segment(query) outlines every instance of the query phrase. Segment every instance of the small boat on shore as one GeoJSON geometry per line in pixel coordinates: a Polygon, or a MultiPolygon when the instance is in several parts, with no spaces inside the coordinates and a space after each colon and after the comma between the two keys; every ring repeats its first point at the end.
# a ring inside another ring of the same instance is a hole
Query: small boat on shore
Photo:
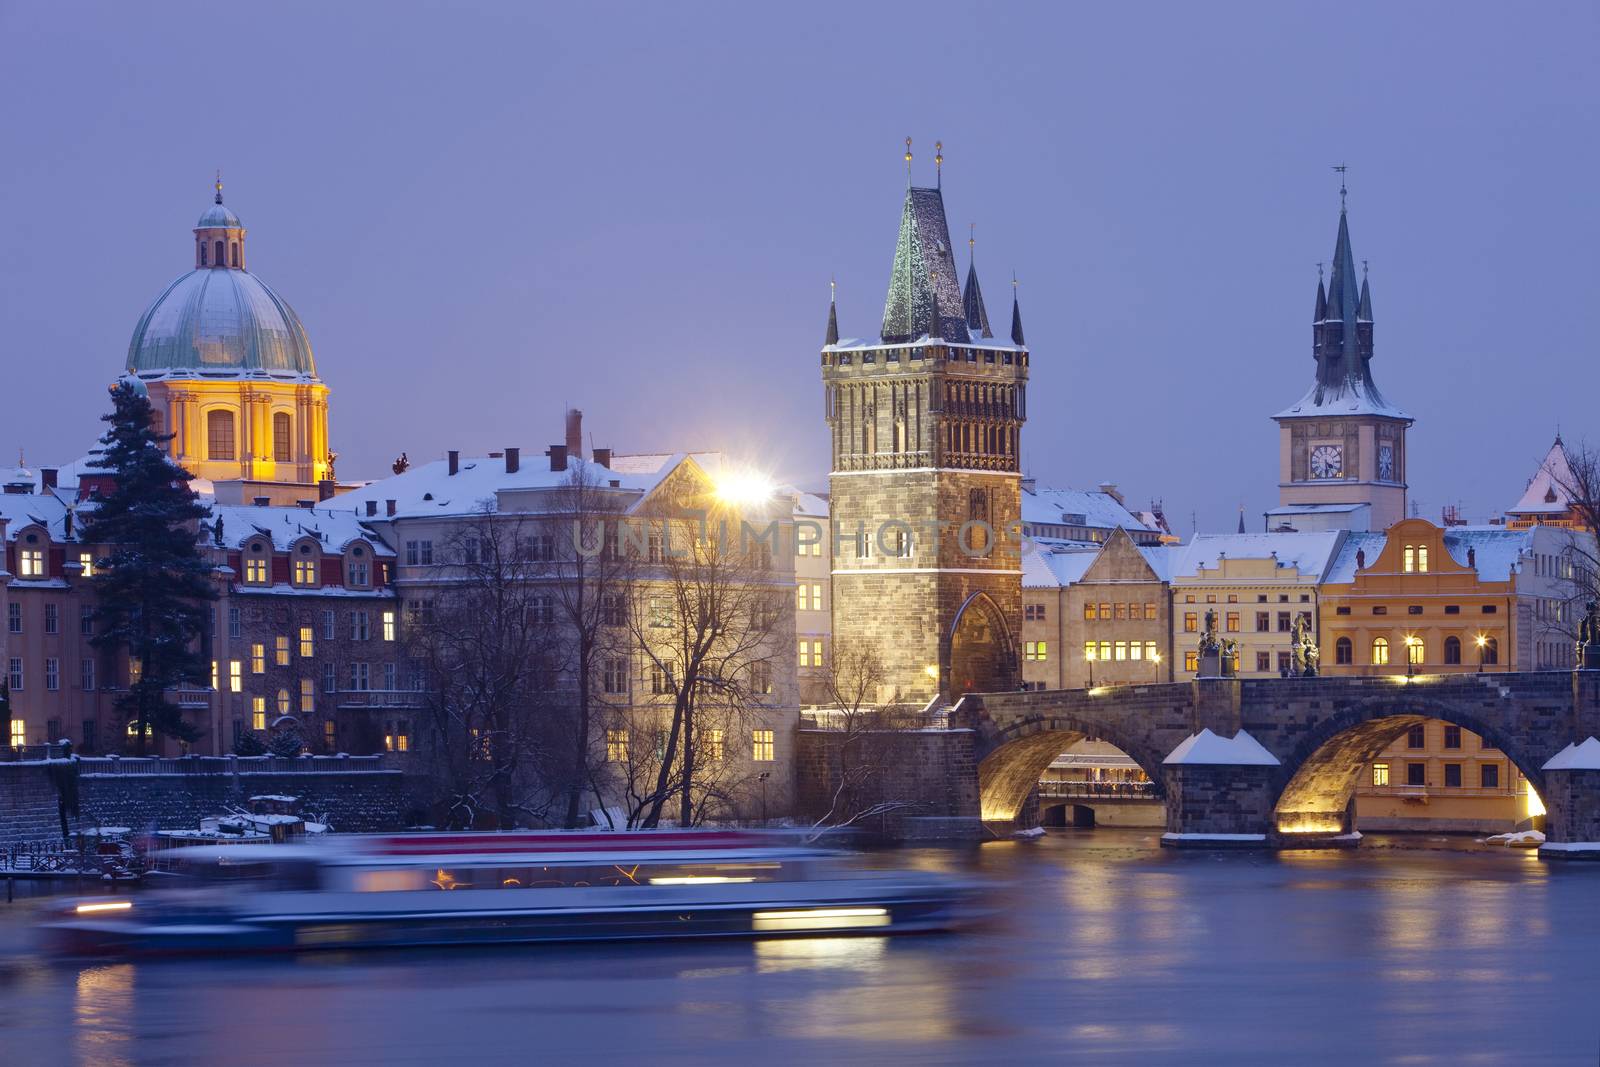
{"type": "Polygon", "coordinates": [[[554,942],[902,933],[946,929],[973,917],[974,885],[934,872],[863,870],[836,852],[752,831],[435,833],[360,836],[269,848],[196,847],[182,850],[181,884],[134,897],[69,901],[46,919],[42,929],[48,948],[73,955],[190,954],[554,942]]]}

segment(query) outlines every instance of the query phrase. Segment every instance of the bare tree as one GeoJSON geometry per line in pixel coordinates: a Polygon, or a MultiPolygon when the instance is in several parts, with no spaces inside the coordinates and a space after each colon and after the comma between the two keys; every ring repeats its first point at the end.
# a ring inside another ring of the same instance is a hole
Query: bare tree
{"type": "Polygon", "coordinates": [[[630,623],[637,646],[652,674],[653,686],[672,701],[654,785],[642,807],[641,825],[654,828],[670,798],[678,797],[680,825],[697,823],[709,798],[701,755],[712,730],[740,731],[751,713],[772,690],[774,656],[788,653],[783,609],[793,595],[791,585],[781,581],[773,566],[773,545],[750,538],[738,512],[707,508],[703,521],[662,514],[651,527],[647,559],[634,588],[630,623]]]}
{"type": "Polygon", "coordinates": [[[502,829],[546,817],[555,799],[548,787],[563,729],[555,707],[554,674],[561,650],[556,623],[554,584],[546,563],[532,558],[530,524],[521,516],[501,516],[486,508],[450,536],[433,577],[431,595],[416,603],[405,632],[409,654],[425,671],[424,702],[432,729],[423,755],[433,770],[452,824],[471,826],[487,813],[502,829]]]}
{"type": "Polygon", "coordinates": [[[1561,555],[1558,578],[1566,588],[1565,602],[1550,628],[1571,640],[1577,640],[1579,623],[1586,613],[1587,602],[1600,601],[1600,547],[1595,538],[1600,529],[1600,451],[1584,442],[1573,448],[1563,448],[1567,461],[1565,469],[1553,464],[1548,471],[1556,489],[1568,498],[1574,536],[1561,555]]]}

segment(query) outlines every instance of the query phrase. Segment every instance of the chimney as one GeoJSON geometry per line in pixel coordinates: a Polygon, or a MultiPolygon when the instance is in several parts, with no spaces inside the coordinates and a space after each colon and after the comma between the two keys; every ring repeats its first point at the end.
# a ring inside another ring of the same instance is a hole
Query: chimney
{"type": "Polygon", "coordinates": [[[58,469],[51,467],[44,467],[40,469],[42,489],[48,490],[57,488],[58,482],[58,469]]]}
{"type": "Polygon", "coordinates": [[[337,488],[336,482],[331,479],[322,479],[318,484],[318,501],[325,501],[332,498],[336,494],[337,488]]]}
{"type": "Polygon", "coordinates": [[[593,462],[608,469],[610,468],[612,453],[612,449],[608,448],[596,448],[593,452],[593,462]]]}
{"type": "Polygon", "coordinates": [[[565,471],[567,467],[568,448],[561,444],[552,444],[546,453],[550,460],[550,471],[555,472],[565,471]]]}
{"type": "Polygon", "coordinates": [[[447,452],[448,464],[448,475],[453,476],[459,472],[460,453],[458,450],[451,450],[447,452]]]}
{"type": "Polygon", "coordinates": [[[568,409],[566,413],[565,446],[567,456],[580,461],[583,457],[582,432],[582,412],[578,409],[568,409]]]}
{"type": "Polygon", "coordinates": [[[386,499],[385,504],[386,508],[385,515],[392,517],[396,515],[397,509],[397,501],[394,499],[386,499]]]}
{"type": "Polygon", "coordinates": [[[505,450],[505,467],[506,473],[510,474],[517,473],[520,468],[520,448],[516,447],[507,447],[505,450]]]}
{"type": "Polygon", "coordinates": [[[1113,498],[1119,505],[1123,504],[1124,500],[1115,483],[1107,482],[1101,482],[1098,488],[1100,492],[1113,498]]]}
{"type": "Polygon", "coordinates": [[[365,504],[365,512],[367,516],[371,517],[376,515],[377,511],[377,500],[367,500],[365,504]]]}

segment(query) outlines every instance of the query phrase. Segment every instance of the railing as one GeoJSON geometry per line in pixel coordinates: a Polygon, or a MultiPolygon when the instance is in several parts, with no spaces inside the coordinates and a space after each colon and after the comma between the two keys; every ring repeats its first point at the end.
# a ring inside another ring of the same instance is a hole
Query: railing
{"type": "Polygon", "coordinates": [[[1157,795],[1155,782],[1135,782],[1055,781],[1040,783],[1038,789],[1039,797],[1054,799],[1095,798],[1151,799],[1157,795]]]}
{"type": "Polygon", "coordinates": [[[341,691],[333,695],[339,707],[402,707],[413,708],[422,706],[424,691],[410,689],[382,690],[377,689],[341,691]]]}
{"type": "Polygon", "coordinates": [[[11,762],[38,761],[66,757],[70,752],[70,743],[59,742],[55,743],[0,747],[0,761],[11,762]]]}
{"type": "Polygon", "coordinates": [[[1525,784],[1518,786],[1487,787],[1451,786],[1433,783],[1422,785],[1392,784],[1388,785],[1358,785],[1356,792],[1361,795],[1366,795],[1425,800],[1431,797],[1486,797],[1513,798],[1527,795],[1525,784]]]}
{"type": "Polygon", "coordinates": [[[950,717],[948,709],[928,713],[905,709],[891,710],[864,709],[854,712],[839,708],[812,707],[800,709],[800,725],[801,729],[844,732],[852,730],[860,731],[950,730],[950,717]]]}
{"type": "Polygon", "coordinates": [[[386,755],[365,756],[307,756],[288,758],[271,756],[99,757],[79,758],[79,773],[87,775],[188,775],[277,774],[375,772],[390,770],[386,755]]]}

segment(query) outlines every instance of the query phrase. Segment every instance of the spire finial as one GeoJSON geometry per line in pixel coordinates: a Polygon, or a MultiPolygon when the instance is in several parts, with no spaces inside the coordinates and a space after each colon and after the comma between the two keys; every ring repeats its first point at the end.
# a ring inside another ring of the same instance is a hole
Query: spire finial
{"type": "Polygon", "coordinates": [[[1321,282],[1324,276],[1324,268],[1325,264],[1324,261],[1320,261],[1316,264],[1319,278],[1319,283],[1321,282]]]}
{"type": "Polygon", "coordinates": [[[969,256],[975,255],[975,223],[969,223],[969,256]]]}
{"type": "Polygon", "coordinates": [[[911,182],[911,168],[913,159],[912,146],[912,138],[908,136],[905,140],[905,146],[906,148],[904,158],[906,166],[908,188],[911,182]]]}
{"type": "Polygon", "coordinates": [[[936,141],[936,153],[935,157],[936,169],[936,187],[942,188],[942,141],[936,141]]]}
{"type": "Polygon", "coordinates": [[[1340,175],[1341,214],[1345,212],[1347,191],[1345,176],[1348,169],[1346,164],[1342,163],[1331,168],[1340,175]]]}
{"type": "Polygon", "coordinates": [[[220,168],[216,171],[215,194],[214,202],[219,205],[223,204],[223,185],[220,168]]]}
{"type": "Polygon", "coordinates": [[[1364,258],[1362,262],[1363,270],[1363,278],[1365,279],[1368,273],[1369,267],[1369,261],[1364,258]]]}

